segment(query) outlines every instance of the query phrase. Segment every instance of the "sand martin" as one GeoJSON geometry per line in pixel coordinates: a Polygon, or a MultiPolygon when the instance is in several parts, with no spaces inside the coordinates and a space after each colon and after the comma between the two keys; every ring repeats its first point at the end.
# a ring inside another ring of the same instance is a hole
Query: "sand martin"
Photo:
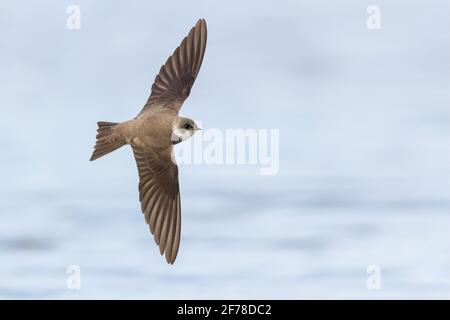
{"type": "Polygon", "coordinates": [[[180,109],[189,94],[200,69],[205,52],[207,37],[207,29],[205,19],[200,19],[161,68],[152,85],[150,97],[139,114],[133,119],[121,123],[105,122],[98,122],[95,148],[90,160],[92,161],[128,144],[132,148],[137,165],[139,177],[139,195],[142,212],[160,250],[161,255],[164,254],[168,263],[173,264],[175,260],[179,249],[181,230],[181,208],[178,175],[178,167],[173,156],[173,145],[189,138],[199,129],[193,120],[178,115],[180,109]]]}

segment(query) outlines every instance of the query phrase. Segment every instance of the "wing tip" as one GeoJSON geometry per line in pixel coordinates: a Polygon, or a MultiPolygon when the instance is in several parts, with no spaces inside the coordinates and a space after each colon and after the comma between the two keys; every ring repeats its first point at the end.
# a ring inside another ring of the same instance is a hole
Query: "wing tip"
{"type": "Polygon", "coordinates": [[[198,19],[198,20],[195,27],[200,28],[204,28],[206,31],[207,25],[206,20],[203,18],[202,18],[198,19]]]}
{"type": "Polygon", "coordinates": [[[165,256],[166,258],[167,263],[170,265],[174,265],[176,258],[176,256],[170,256],[166,254],[165,256]]]}

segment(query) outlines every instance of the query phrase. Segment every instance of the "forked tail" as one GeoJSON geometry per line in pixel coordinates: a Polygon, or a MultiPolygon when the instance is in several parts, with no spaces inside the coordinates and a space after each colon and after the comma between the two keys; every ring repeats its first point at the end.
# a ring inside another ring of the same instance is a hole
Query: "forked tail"
{"type": "Polygon", "coordinates": [[[119,148],[125,144],[125,140],[114,132],[114,126],[118,125],[118,123],[108,122],[104,122],[102,121],[97,123],[98,127],[97,131],[96,142],[93,153],[90,159],[92,161],[105,155],[119,148]]]}

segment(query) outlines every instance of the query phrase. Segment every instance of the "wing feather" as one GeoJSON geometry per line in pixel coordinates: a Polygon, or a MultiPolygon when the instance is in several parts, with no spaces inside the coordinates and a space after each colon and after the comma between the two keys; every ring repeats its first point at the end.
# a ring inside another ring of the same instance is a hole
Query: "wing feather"
{"type": "Polygon", "coordinates": [[[161,68],[152,85],[150,97],[137,117],[139,117],[149,111],[155,112],[162,109],[170,109],[178,113],[183,103],[189,95],[192,87],[199,72],[206,49],[207,33],[206,23],[204,19],[200,19],[185,38],[181,42],[180,46],[176,48],[174,52],[167,60],[161,68]]]}
{"type": "Polygon", "coordinates": [[[137,165],[140,182],[139,183],[139,198],[141,202],[141,209],[151,232],[154,236],[155,242],[159,247],[161,255],[165,253],[166,259],[168,263],[173,264],[176,258],[180,244],[181,214],[178,175],[178,167],[172,160],[171,154],[172,150],[172,146],[164,150],[147,150],[146,148],[132,144],[132,147],[137,165]]]}

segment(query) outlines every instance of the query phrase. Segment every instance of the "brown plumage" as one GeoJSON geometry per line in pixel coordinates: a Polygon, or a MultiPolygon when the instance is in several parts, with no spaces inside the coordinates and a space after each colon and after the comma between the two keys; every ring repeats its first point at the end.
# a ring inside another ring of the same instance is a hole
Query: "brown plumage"
{"type": "Polygon", "coordinates": [[[192,119],[179,117],[178,113],[184,101],[189,95],[202,63],[205,52],[207,34],[206,23],[204,19],[200,19],[161,68],[152,85],[150,97],[139,114],[134,119],[120,123],[104,122],[98,122],[97,139],[91,161],[103,156],[117,149],[126,144],[130,144],[137,164],[139,177],[139,196],[142,211],[161,253],[165,255],[167,262],[173,265],[179,249],[181,230],[181,206],[178,177],[178,167],[173,157],[173,145],[189,138],[199,129],[192,119]]]}

